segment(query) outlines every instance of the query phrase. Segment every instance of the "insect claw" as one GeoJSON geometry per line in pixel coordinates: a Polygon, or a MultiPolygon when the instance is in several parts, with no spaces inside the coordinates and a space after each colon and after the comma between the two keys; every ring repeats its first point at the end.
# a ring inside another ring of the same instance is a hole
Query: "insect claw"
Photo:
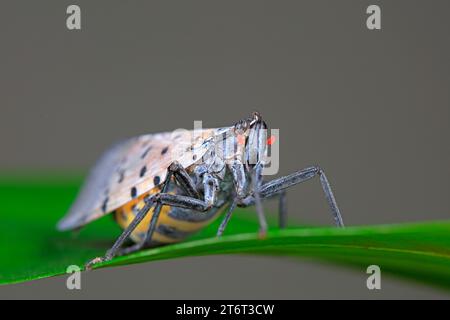
{"type": "Polygon", "coordinates": [[[111,260],[111,258],[103,257],[97,257],[89,261],[85,266],[85,270],[87,271],[91,271],[95,265],[111,260]]]}
{"type": "Polygon", "coordinates": [[[267,238],[267,230],[265,229],[260,229],[258,233],[258,238],[261,240],[263,240],[267,238]]]}

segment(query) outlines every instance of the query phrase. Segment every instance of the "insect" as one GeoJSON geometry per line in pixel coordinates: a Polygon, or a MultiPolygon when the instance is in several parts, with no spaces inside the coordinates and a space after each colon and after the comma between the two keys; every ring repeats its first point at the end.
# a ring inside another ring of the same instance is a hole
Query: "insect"
{"type": "Polygon", "coordinates": [[[78,197],[66,216],[58,224],[58,229],[62,231],[80,228],[86,224],[109,213],[113,213],[117,222],[124,230],[114,244],[106,253],[104,257],[95,258],[87,264],[88,269],[98,262],[107,261],[118,255],[128,254],[146,247],[174,243],[178,242],[205,227],[227,209],[223,219],[217,232],[218,236],[222,235],[236,206],[243,207],[255,205],[260,227],[259,233],[263,238],[267,230],[267,225],[262,206],[262,199],[279,197],[280,205],[279,219],[281,228],[285,226],[287,214],[285,189],[318,176],[335,222],[337,226],[344,227],[342,218],[325,173],[320,167],[312,166],[283,177],[263,182],[263,170],[267,162],[268,152],[267,125],[259,113],[254,112],[250,117],[241,120],[231,126],[222,128],[172,132],[143,135],[121,142],[105,153],[93,168],[78,197]],[[125,248],[124,244],[129,238],[135,243],[125,248]]]}

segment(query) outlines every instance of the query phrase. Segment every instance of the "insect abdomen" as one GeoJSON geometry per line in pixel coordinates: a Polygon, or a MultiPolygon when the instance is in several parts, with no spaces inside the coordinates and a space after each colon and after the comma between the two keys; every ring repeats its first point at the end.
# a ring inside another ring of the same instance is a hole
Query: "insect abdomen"
{"type": "MultiPolygon", "coordinates": [[[[212,222],[220,213],[222,208],[214,207],[205,213],[195,212],[189,209],[177,208],[169,206],[162,206],[161,212],[157,223],[157,227],[152,237],[152,245],[166,244],[179,242],[184,240],[189,236],[197,232],[212,222]]],[[[118,224],[124,229],[132,222],[139,210],[143,208],[144,204],[144,198],[161,190],[157,187],[129,202],[115,211],[115,218],[118,224]]],[[[152,207],[146,216],[131,234],[130,237],[136,243],[142,242],[149,227],[150,221],[153,214],[154,207],[152,207]]]]}

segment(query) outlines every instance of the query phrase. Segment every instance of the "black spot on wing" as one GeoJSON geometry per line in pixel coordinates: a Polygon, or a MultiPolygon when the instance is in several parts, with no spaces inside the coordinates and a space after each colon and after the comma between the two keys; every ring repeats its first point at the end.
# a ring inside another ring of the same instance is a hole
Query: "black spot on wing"
{"type": "Polygon", "coordinates": [[[141,159],[144,159],[152,148],[152,146],[148,146],[141,155],[141,159]]]}
{"type": "Polygon", "coordinates": [[[140,171],[140,176],[141,178],[146,174],[147,168],[146,166],[143,166],[140,171]]]}
{"type": "Polygon", "coordinates": [[[121,170],[117,173],[119,173],[119,177],[117,182],[119,183],[119,184],[123,182],[124,178],[125,171],[123,170],[121,170]]]}
{"type": "Polygon", "coordinates": [[[169,148],[170,147],[166,147],[162,149],[161,154],[162,155],[166,154],[169,148]]]}
{"type": "Polygon", "coordinates": [[[155,176],[153,180],[155,186],[159,185],[159,184],[161,180],[159,176],[155,176]]]}
{"type": "Polygon", "coordinates": [[[109,197],[106,197],[103,202],[102,205],[102,207],[101,208],[103,213],[106,213],[107,209],[108,201],[109,201],[109,197]]]}
{"type": "Polygon", "coordinates": [[[132,187],[131,190],[131,197],[134,198],[137,196],[137,191],[136,187],[132,187]]]}

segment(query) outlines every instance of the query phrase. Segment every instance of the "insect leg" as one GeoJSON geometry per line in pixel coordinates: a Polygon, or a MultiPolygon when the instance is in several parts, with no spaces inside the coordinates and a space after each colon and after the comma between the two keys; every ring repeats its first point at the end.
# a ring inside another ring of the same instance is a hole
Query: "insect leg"
{"type": "MultiPolygon", "coordinates": [[[[172,176],[174,177],[181,187],[188,195],[189,197],[196,198],[200,198],[199,194],[194,183],[189,175],[183,167],[179,163],[175,161],[170,165],[168,169],[168,173],[162,187],[160,194],[166,194],[170,180],[172,176]]],[[[149,227],[142,242],[136,244],[126,248],[124,248],[117,252],[117,255],[125,255],[139,250],[146,246],[150,245],[153,235],[156,229],[158,219],[163,205],[166,204],[161,201],[156,200],[157,197],[159,199],[160,195],[155,195],[155,202],[157,203],[154,209],[152,217],[150,221],[149,227]]]]}
{"type": "Polygon", "coordinates": [[[218,229],[217,234],[218,237],[222,236],[223,233],[230,219],[232,214],[236,207],[238,202],[245,196],[245,191],[247,183],[247,179],[243,163],[239,160],[234,160],[228,167],[233,177],[233,183],[235,187],[235,194],[234,199],[231,204],[218,229]]]}
{"type": "Polygon", "coordinates": [[[133,231],[145,217],[152,206],[154,202],[148,201],[144,206],[137,214],[133,221],[130,224],[123,232],[116,241],[113,246],[109,249],[104,257],[95,258],[86,264],[86,269],[91,269],[93,265],[102,262],[111,260],[118,252],[123,244],[128,238],[133,231]]]}
{"type": "Polygon", "coordinates": [[[187,196],[175,194],[165,193],[159,193],[154,196],[154,201],[162,205],[166,205],[194,210],[194,211],[203,212],[207,211],[213,207],[216,202],[217,198],[217,194],[218,184],[217,180],[209,174],[205,174],[203,178],[204,192],[204,200],[187,196]]]}
{"type": "MultiPolygon", "coordinates": [[[[150,220],[150,223],[144,238],[142,242],[133,245],[116,251],[114,255],[125,255],[137,251],[150,244],[153,234],[156,229],[157,221],[161,212],[162,204],[156,200],[159,194],[154,195],[146,201],[152,201],[157,203],[153,211],[153,214],[150,220]]],[[[167,189],[174,171],[171,170],[172,166],[169,169],[163,184],[161,191],[163,193],[167,192],[167,189]]]]}
{"type": "MultiPolygon", "coordinates": [[[[156,203],[156,205],[154,209],[153,214],[151,218],[149,227],[146,233],[144,240],[140,243],[135,246],[135,251],[140,249],[146,245],[150,244],[152,237],[153,234],[156,228],[157,221],[161,212],[162,204],[156,200],[158,198],[159,194],[154,195],[154,200],[156,203]]],[[[165,181],[163,182],[163,186],[161,190],[161,193],[166,193],[172,176],[174,173],[172,166],[172,164],[169,168],[165,181]]],[[[127,253],[131,253],[129,249],[127,253]]]]}
{"type": "Polygon", "coordinates": [[[172,194],[166,193],[162,193],[158,194],[155,200],[162,205],[165,205],[182,208],[189,209],[200,212],[204,212],[210,209],[213,206],[200,199],[198,199],[187,196],[172,194]]]}
{"type": "Polygon", "coordinates": [[[216,196],[217,182],[209,175],[205,174],[204,179],[205,190],[204,193],[204,201],[191,195],[187,196],[177,195],[166,193],[172,176],[172,174],[179,183],[181,178],[182,181],[181,186],[189,193],[196,193],[198,194],[192,181],[183,168],[176,163],[175,163],[169,167],[168,173],[160,193],[156,194],[152,197],[152,201],[156,203],[150,222],[150,224],[143,241],[127,248],[124,248],[117,252],[116,255],[125,255],[141,249],[146,246],[150,245],[153,235],[156,229],[158,219],[163,205],[186,208],[201,212],[205,212],[211,208],[215,202],[216,196]],[[185,185],[189,189],[194,192],[189,192],[185,189],[185,185]]]}
{"type": "MultiPolygon", "coordinates": [[[[248,180],[245,172],[245,168],[242,162],[236,159],[229,167],[230,170],[233,176],[233,181],[235,188],[236,196],[221,224],[217,233],[218,237],[222,235],[227,225],[233,211],[238,203],[241,203],[246,192],[248,180]]],[[[252,199],[254,200],[253,204],[256,204],[256,208],[260,226],[260,236],[264,237],[267,231],[267,224],[263,210],[260,194],[260,190],[262,183],[262,168],[261,164],[257,164],[253,169],[251,183],[252,181],[252,186],[253,194],[252,199]]]]}
{"type": "MultiPolygon", "coordinates": [[[[295,185],[309,180],[317,176],[319,176],[322,187],[324,193],[337,226],[343,227],[344,225],[341,215],[334,196],[327,178],[324,172],[320,167],[314,166],[296,172],[287,176],[272,180],[264,184],[261,189],[261,194],[262,198],[267,198],[278,194],[288,188],[295,185]]],[[[254,205],[255,201],[254,197],[250,196],[243,200],[239,205],[242,206],[254,205]]]]}
{"type": "Polygon", "coordinates": [[[235,198],[228,209],[228,210],[218,229],[217,234],[218,237],[222,236],[223,233],[231,217],[232,213],[236,207],[238,200],[239,199],[235,198]]]}
{"type": "Polygon", "coordinates": [[[262,176],[261,171],[262,173],[262,167],[261,165],[257,165],[254,169],[254,170],[252,178],[253,194],[255,201],[255,205],[259,221],[260,227],[259,233],[261,237],[265,237],[265,235],[267,231],[267,224],[264,213],[261,198],[261,194],[262,176]]]}
{"type": "MultiPolygon", "coordinates": [[[[145,245],[150,242],[151,237],[156,227],[157,220],[160,213],[162,204],[156,201],[157,194],[156,194],[145,200],[145,205],[138,213],[134,219],[115,242],[112,248],[107,251],[105,257],[101,258],[95,258],[86,265],[88,269],[97,263],[110,260],[117,255],[121,255],[130,253],[141,249],[145,245]],[[144,219],[148,212],[155,202],[156,203],[150,223],[149,228],[143,241],[142,242],[127,248],[121,249],[123,244],[143,219],[144,219]]],[[[166,192],[168,186],[173,173],[169,167],[161,192],[166,192]]]]}
{"type": "Polygon", "coordinates": [[[233,182],[235,187],[236,197],[241,198],[245,197],[245,193],[247,186],[248,181],[245,170],[244,164],[239,160],[236,160],[227,166],[232,174],[233,178],[233,182]]]}
{"type": "Polygon", "coordinates": [[[282,229],[286,227],[287,223],[287,200],[286,191],[284,190],[280,192],[279,197],[279,228],[282,229]]]}
{"type": "Polygon", "coordinates": [[[198,191],[194,183],[189,175],[186,171],[185,168],[175,161],[170,165],[169,169],[172,173],[175,178],[182,188],[187,194],[188,195],[194,198],[200,198],[199,192],[198,191]]]}

